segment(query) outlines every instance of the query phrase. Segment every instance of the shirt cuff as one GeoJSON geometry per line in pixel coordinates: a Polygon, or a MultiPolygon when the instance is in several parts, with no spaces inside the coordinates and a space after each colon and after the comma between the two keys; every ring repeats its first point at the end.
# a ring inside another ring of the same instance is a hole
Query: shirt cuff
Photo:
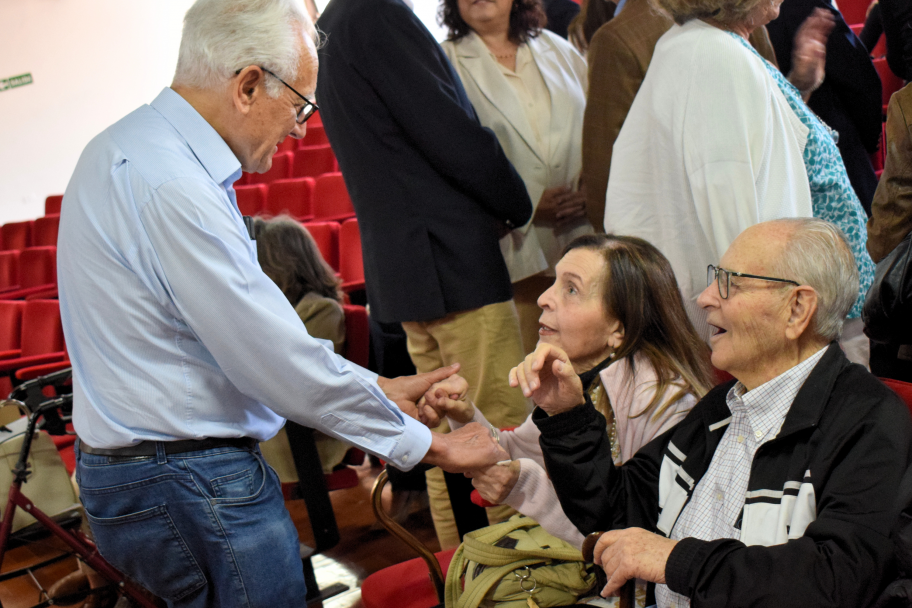
{"type": "Polygon", "coordinates": [[[408,471],[418,464],[426,456],[431,444],[431,431],[423,424],[406,415],[403,415],[403,428],[401,436],[393,452],[385,457],[389,463],[399,470],[408,471]]]}

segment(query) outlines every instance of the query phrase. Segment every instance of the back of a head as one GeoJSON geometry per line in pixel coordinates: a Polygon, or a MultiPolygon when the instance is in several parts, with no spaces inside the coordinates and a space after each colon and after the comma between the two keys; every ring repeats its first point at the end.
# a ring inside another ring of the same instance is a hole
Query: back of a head
{"type": "MultiPolygon", "coordinates": [[[[174,79],[174,85],[206,90],[217,88],[231,78],[237,70],[253,65],[269,69],[285,81],[293,81],[297,70],[303,39],[317,40],[315,29],[301,0],[197,0],[185,15],[177,68],[174,79]]],[[[284,86],[279,81],[271,80],[267,82],[267,91],[272,98],[278,96],[284,86]]]]}
{"type": "Polygon", "coordinates": [[[839,228],[830,222],[813,218],[789,218],[772,221],[768,223],[790,227],[791,231],[779,256],[771,265],[771,272],[777,276],[811,286],[817,294],[817,310],[814,324],[810,329],[823,341],[830,342],[840,337],[845,319],[859,296],[859,275],[856,261],[846,237],[839,228]]]}
{"type": "Polygon", "coordinates": [[[323,259],[313,238],[301,224],[286,216],[280,216],[274,219],[266,220],[256,217],[255,228],[258,258],[262,269],[279,287],[292,305],[296,305],[306,294],[311,293],[341,301],[342,295],[339,288],[340,282],[332,269],[323,259]]]}
{"type": "Polygon", "coordinates": [[[607,280],[603,282],[603,294],[607,312],[624,325],[624,342],[615,354],[617,358],[628,358],[632,364],[634,356],[640,353],[647,357],[655,368],[661,382],[681,378],[696,395],[701,396],[713,385],[707,345],[698,336],[686,314],[680,292],[671,265],[662,253],[650,243],[638,237],[598,234],[576,238],[566,250],[581,247],[601,251],[605,257],[607,280]]]}

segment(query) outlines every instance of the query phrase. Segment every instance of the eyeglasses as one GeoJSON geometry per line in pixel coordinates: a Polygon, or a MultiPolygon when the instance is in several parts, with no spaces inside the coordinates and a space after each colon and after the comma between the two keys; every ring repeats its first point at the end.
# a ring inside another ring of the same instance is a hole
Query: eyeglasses
{"type": "MultiPolygon", "coordinates": [[[[297,111],[296,120],[297,124],[303,124],[319,109],[318,106],[285,82],[275,74],[269,70],[261,66],[257,66],[266,73],[272,76],[301,98],[306,103],[297,111]]],[[[243,70],[239,69],[235,73],[236,76],[243,70]]]]}
{"type": "Polygon", "coordinates": [[[785,279],[761,276],[744,273],[736,272],[709,265],[707,268],[707,286],[711,285],[713,281],[717,281],[720,297],[723,299],[728,299],[730,291],[731,279],[732,276],[755,279],[773,282],[787,283],[797,286],[801,285],[794,281],[785,279]]]}

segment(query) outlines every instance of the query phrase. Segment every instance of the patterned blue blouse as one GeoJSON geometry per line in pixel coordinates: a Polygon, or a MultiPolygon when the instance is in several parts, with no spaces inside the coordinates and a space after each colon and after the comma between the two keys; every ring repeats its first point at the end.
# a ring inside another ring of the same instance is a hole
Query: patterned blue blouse
{"type": "Polygon", "coordinates": [[[768,62],[741,36],[730,33],[748,49],[763,60],[765,66],[787,100],[791,108],[809,131],[803,157],[810,185],[814,217],[832,222],[840,228],[846,236],[855,257],[859,272],[859,296],[849,314],[850,319],[860,317],[865,295],[873,282],[875,266],[866,249],[866,215],[851,185],[835,140],[836,132],[823,123],[803,101],[799,92],[782,74],[779,69],[768,62]]]}

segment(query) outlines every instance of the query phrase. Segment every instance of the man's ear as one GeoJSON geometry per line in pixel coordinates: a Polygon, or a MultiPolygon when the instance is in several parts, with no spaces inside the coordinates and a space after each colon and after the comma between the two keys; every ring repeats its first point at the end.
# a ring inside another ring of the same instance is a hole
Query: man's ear
{"type": "Polygon", "coordinates": [[[232,81],[232,98],[235,106],[238,111],[245,115],[249,113],[253,105],[259,98],[264,93],[263,88],[259,86],[265,77],[265,73],[261,69],[256,66],[249,66],[242,70],[232,81]]]}
{"type": "Polygon", "coordinates": [[[792,340],[796,340],[803,335],[811,324],[816,314],[818,306],[818,297],[816,292],[811,286],[803,285],[795,289],[788,303],[789,309],[789,315],[788,324],[786,328],[786,336],[792,340]]]}

